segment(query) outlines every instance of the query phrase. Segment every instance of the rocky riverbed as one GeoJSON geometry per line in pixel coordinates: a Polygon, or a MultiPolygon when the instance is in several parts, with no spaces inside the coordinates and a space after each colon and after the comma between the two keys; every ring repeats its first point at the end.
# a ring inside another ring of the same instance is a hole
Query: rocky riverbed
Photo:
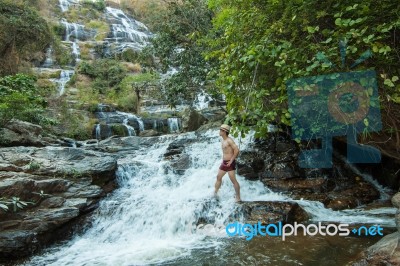
{"type": "MultiPolygon", "coordinates": [[[[57,240],[67,237],[66,232],[75,231],[74,226],[88,223],[82,219],[97,209],[101,199],[111,194],[120,184],[117,175],[118,166],[125,166],[127,159],[139,152],[155,149],[167,141],[169,143],[160,158],[165,175],[183,176],[196,167],[198,161],[190,149],[202,143],[213,143],[215,138],[208,135],[202,135],[201,130],[188,137],[183,137],[179,134],[155,137],[112,137],[102,141],[90,140],[77,143],[67,139],[57,139],[51,136],[43,137],[40,127],[22,122],[17,126],[6,129],[9,135],[15,135],[16,142],[9,143],[9,147],[0,148],[0,194],[2,198],[27,203],[27,206],[16,205],[16,211],[13,211],[13,203],[9,204],[9,211],[0,210],[0,257],[4,262],[32,255],[57,240]],[[68,147],[74,145],[79,148],[68,147]]],[[[380,199],[380,204],[391,205],[383,196],[390,200],[390,193],[373,184],[361,174],[342,162],[339,153],[335,157],[335,168],[326,170],[316,169],[300,169],[296,164],[299,148],[284,135],[279,133],[264,141],[257,140],[243,148],[238,161],[238,173],[251,182],[262,182],[270,192],[285,194],[295,200],[308,200],[321,202],[330,210],[343,210],[371,203],[380,199]]],[[[265,223],[276,223],[281,221],[285,223],[308,222],[311,216],[304,208],[295,202],[275,200],[269,201],[252,200],[243,202],[229,211],[228,220],[242,219],[243,222],[254,223],[261,221],[265,223]]],[[[394,264],[399,251],[398,241],[400,233],[396,232],[386,236],[377,244],[366,251],[360,265],[383,260],[394,264]]],[[[220,203],[213,201],[206,201],[196,208],[196,223],[216,223],[216,216],[212,214],[220,203]]],[[[393,206],[400,207],[397,194],[392,200],[393,206]]],[[[399,228],[399,216],[397,212],[396,221],[399,228]]]]}

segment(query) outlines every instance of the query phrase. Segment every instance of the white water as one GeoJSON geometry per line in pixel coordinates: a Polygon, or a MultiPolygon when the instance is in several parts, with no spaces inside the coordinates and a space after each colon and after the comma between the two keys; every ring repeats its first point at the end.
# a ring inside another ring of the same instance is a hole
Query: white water
{"type": "Polygon", "coordinates": [[[168,118],[167,121],[168,123],[169,133],[176,133],[180,132],[181,127],[180,124],[180,118],[168,118]]]}
{"type": "Polygon", "coordinates": [[[137,121],[139,126],[139,131],[144,131],[144,124],[143,120],[139,117],[133,114],[119,111],[115,112],[126,117],[123,122],[125,125],[125,120],[126,122],[126,126],[130,118],[137,121]]]}
{"type": "Polygon", "coordinates": [[[209,104],[211,97],[210,95],[203,91],[202,92],[198,94],[195,101],[194,106],[196,110],[201,110],[205,109],[209,107],[209,104]]]}
{"type": "Polygon", "coordinates": [[[123,123],[127,129],[128,131],[128,135],[131,136],[136,136],[136,133],[134,128],[128,124],[129,120],[130,119],[126,118],[123,121],[123,123]]]}
{"type": "MultiPolygon", "coordinates": [[[[168,163],[162,158],[170,142],[175,139],[196,140],[200,137],[193,133],[185,134],[177,137],[171,136],[160,138],[158,143],[151,147],[146,147],[119,161],[118,180],[121,187],[115,191],[113,195],[103,200],[94,219],[92,227],[84,234],[75,238],[61,247],[51,249],[44,255],[35,257],[27,264],[34,265],[128,265],[161,264],[185,256],[190,256],[191,252],[200,248],[205,249],[223,245],[223,240],[226,236],[224,230],[209,238],[201,232],[187,230],[188,226],[195,224],[199,216],[214,219],[216,225],[225,223],[230,213],[235,210],[234,193],[233,187],[227,176],[224,177],[219,196],[219,203],[212,199],[215,178],[221,159],[220,141],[217,130],[202,134],[200,141],[185,145],[185,151],[191,157],[191,167],[182,175],[176,175],[169,171],[167,175],[168,163]]],[[[380,212],[370,213],[353,210],[336,212],[325,208],[320,203],[308,201],[296,201],[311,213],[314,221],[329,221],[363,223],[364,224],[373,223],[389,224],[393,218],[384,218],[381,213],[393,213],[392,207],[380,212]]],[[[287,201],[291,200],[284,195],[271,192],[258,181],[248,181],[238,175],[238,180],[241,186],[241,194],[244,201],[266,200],[273,201],[287,201]]],[[[244,149],[251,137],[242,140],[241,148],[244,149]]]]}
{"type": "Polygon", "coordinates": [[[54,65],[53,54],[53,49],[51,46],[46,49],[46,57],[44,62],[41,67],[44,68],[49,68],[53,66],[54,65]]]}
{"type": "Polygon", "coordinates": [[[74,71],[72,70],[68,70],[62,69],[60,73],[60,77],[57,79],[52,79],[50,80],[56,83],[58,88],[58,92],[59,96],[63,95],[65,91],[65,88],[66,84],[71,78],[74,73],[74,71]]]}
{"type": "Polygon", "coordinates": [[[100,124],[96,124],[95,128],[95,132],[96,138],[97,140],[101,140],[101,128],[100,124]]]}
{"type": "Polygon", "coordinates": [[[121,52],[128,48],[136,50],[140,50],[149,44],[149,39],[151,38],[151,34],[146,26],[142,23],[134,19],[127,16],[122,10],[109,7],[106,7],[106,14],[107,18],[110,22],[111,26],[111,37],[106,39],[107,41],[117,43],[119,47],[117,48],[118,52],[121,52]]]}

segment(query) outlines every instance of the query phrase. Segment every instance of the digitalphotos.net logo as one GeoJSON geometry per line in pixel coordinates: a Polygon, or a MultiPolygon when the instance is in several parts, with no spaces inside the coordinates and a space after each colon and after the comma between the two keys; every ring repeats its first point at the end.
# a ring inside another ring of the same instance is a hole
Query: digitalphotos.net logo
{"type": "Polygon", "coordinates": [[[362,226],[351,228],[349,224],[328,224],[324,225],[320,222],[317,224],[310,224],[306,225],[295,222],[294,224],[282,224],[282,223],[263,225],[260,221],[256,224],[243,224],[238,222],[234,222],[227,225],[225,229],[228,236],[245,236],[247,241],[256,236],[264,236],[281,237],[282,241],[285,241],[286,237],[291,236],[296,236],[301,234],[305,236],[314,236],[318,235],[323,236],[333,236],[337,235],[342,236],[348,236],[352,234],[355,236],[377,236],[375,235],[383,236],[383,229],[380,225],[366,226],[362,226]]]}
{"type": "MultiPolygon", "coordinates": [[[[381,131],[382,126],[377,86],[376,73],[373,69],[363,71],[357,71],[299,78],[290,80],[286,83],[288,95],[289,111],[291,115],[292,131],[292,138],[299,141],[315,139],[321,141],[321,149],[305,150],[300,154],[298,165],[303,168],[332,168],[332,137],[337,136],[347,136],[347,160],[351,163],[379,163],[381,159],[380,151],[372,146],[357,144],[357,133],[366,136],[371,132],[381,131]]],[[[317,61],[331,67],[335,66],[323,53],[319,53],[315,56],[317,61]]],[[[372,52],[368,50],[361,55],[359,59],[355,61],[351,68],[356,66],[372,56],[372,52]]],[[[343,69],[345,65],[346,53],[346,41],[339,43],[343,69]]]]}

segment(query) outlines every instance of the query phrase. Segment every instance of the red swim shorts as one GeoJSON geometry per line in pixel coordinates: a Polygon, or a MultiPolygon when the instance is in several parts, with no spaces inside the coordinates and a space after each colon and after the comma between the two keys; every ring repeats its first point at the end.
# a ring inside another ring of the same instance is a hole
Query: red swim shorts
{"type": "Polygon", "coordinates": [[[231,165],[229,166],[227,165],[229,161],[230,160],[223,160],[219,168],[219,169],[227,172],[230,171],[236,170],[236,162],[234,159],[231,165]]]}

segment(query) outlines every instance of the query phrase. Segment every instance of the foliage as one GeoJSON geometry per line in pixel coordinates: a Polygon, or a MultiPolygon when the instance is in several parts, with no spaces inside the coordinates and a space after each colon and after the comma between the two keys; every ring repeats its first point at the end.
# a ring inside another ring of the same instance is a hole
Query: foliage
{"type": "Polygon", "coordinates": [[[149,73],[142,73],[144,74],[127,75],[121,82],[118,87],[118,90],[113,91],[108,94],[106,101],[109,101],[109,103],[115,103],[119,109],[126,111],[137,112],[138,102],[137,96],[135,90],[135,86],[140,86],[140,88],[151,86],[155,86],[154,84],[156,83],[159,77],[157,75],[149,73]]]}
{"type": "Polygon", "coordinates": [[[101,41],[105,39],[107,36],[110,30],[109,26],[106,22],[99,20],[90,20],[89,22],[85,24],[86,29],[87,28],[96,30],[95,40],[97,41],[101,41]]]}
{"type": "Polygon", "coordinates": [[[163,71],[176,67],[179,71],[172,75],[165,83],[166,96],[168,101],[171,106],[175,106],[180,99],[193,99],[198,92],[204,88],[204,83],[210,63],[206,62],[201,54],[207,50],[207,44],[200,41],[200,37],[207,34],[211,27],[211,20],[212,14],[208,9],[204,0],[186,0],[182,1],[171,1],[167,3],[166,11],[161,14],[162,17],[159,22],[154,25],[158,35],[152,40],[155,55],[160,58],[163,71]]]}
{"type": "Polygon", "coordinates": [[[136,19],[146,24],[152,31],[156,30],[156,26],[162,19],[159,15],[165,12],[167,1],[151,0],[119,0],[120,4],[122,8],[127,11],[127,13],[133,14],[136,19]]]}
{"type": "Polygon", "coordinates": [[[116,87],[123,79],[126,75],[128,73],[121,63],[115,60],[109,59],[99,59],[92,62],[84,61],[83,60],[79,67],[79,72],[88,76],[94,80],[93,84],[93,88],[97,89],[101,94],[105,94],[108,90],[115,89],[116,87]]]}
{"type": "Polygon", "coordinates": [[[266,134],[268,124],[272,122],[290,124],[290,117],[287,106],[286,82],[292,78],[340,72],[350,71],[350,65],[356,61],[364,51],[371,49],[374,54],[372,60],[368,60],[351,70],[357,70],[374,67],[379,75],[378,85],[381,90],[382,100],[400,102],[400,85],[398,81],[400,60],[399,41],[395,34],[400,26],[400,8],[398,4],[389,0],[377,2],[372,0],[340,1],[299,1],[295,0],[283,1],[270,0],[266,1],[254,0],[243,1],[209,0],[209,6],[215,13],[213,33],[206,41],[212,47],[205,57],[219,61],[219,65],[208,78],[215,79],[215,84],[226,96],[230,122],[241,132],[246,132],[250,129],[249,125],[254,125],[258,135],[266,134]],[[344,39],[347,43],[347,58],[343,68],[338,43],[344,39]]]}
{"type": "Polygon", "coordinates": [[[93,8],[97,10],[98,11],[103,12],[105,10],[106,6],[105,1],[103,0],[92,1],[90,0],[85,0],[83,1],[82,2],[83,6],[85,6],[89,8],[93,8]]]}
{"type": "Polygon", "coordinates": [[[39,51],[43,51],[51,43],[51,34],[48,26],[45,20],[38,15],[36,11],[23,2],[7,0],[0,0],[0,76],[16,74],[20,65],[25,57],[39,51]]]}
{"type": "Polygon", "coordinates": [[[36,123],[41,123],[47,121],[45,114],[45,108],[47,104],[44,98],[45,92],[39,89],[36,85],[36,78],[32,76],[28,76],[23,74],[17,74],[17,75],[0,78],[0,127],[12,119],[18,119],[36,123]]]}

